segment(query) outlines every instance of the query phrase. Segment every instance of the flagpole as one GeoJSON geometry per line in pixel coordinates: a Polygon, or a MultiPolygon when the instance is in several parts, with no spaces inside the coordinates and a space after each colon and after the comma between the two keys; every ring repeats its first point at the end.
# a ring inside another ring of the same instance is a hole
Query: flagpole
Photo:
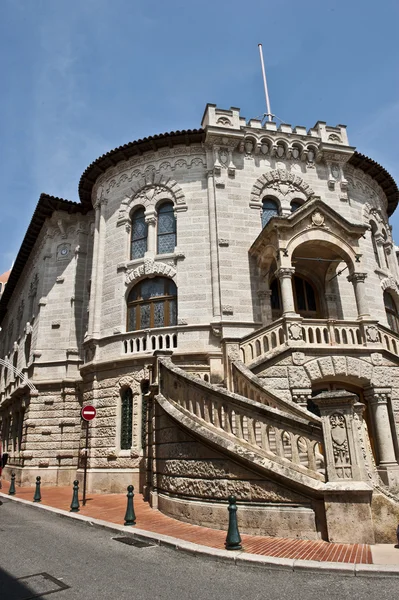
{"type": "Polygon", "coordinates": [[[273,116],[271,112],[270,101],[269,99],[267,83],[265,70],[263,56],[262,44],[258,44],[260,56],[262,71],[266,101],[267,113],[264,115],[267,116],[269,121],[271,122],[273,116]]]}

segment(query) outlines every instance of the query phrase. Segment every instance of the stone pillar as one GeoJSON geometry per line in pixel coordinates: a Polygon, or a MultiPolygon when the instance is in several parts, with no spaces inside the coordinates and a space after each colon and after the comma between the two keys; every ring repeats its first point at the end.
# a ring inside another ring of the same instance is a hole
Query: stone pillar
{"type": "Polygon", "coordinates": [[[157,245],[156,224],[156,220],[155,211],[147,209],[145,213],[145,221],[147,225],[148,229],[147,234],[147,251],[144,255],[154,257],[157,253],[157,245]]]}
{"type": "Polygon", "coordinates": [[[370,406],[373,420],[373,429],[377,454],[377,470],[384,483],[390,487],[397,488],[399,485],[399,466],[396,458],[389,413],[388,404],[390,397],[391,388],[375,388],[368,391],[365,396],[370,406]]]}
{"type": "Polygon", "coordinates": [[[233,392],[238,392],[234,389],[234,385],[232,369],[232,362],[236,360],[242,360],[240,352],[240,338],[224,338],[222,341],[223,363],[224,369],[224,380],[227,387],[228,391],[233,392]]]}
{"type": "Polygon", "coordinates": [[[213,318],[221,318],[221,294],[220,285],[219,262],[219,253],[217,239],[217,221],[216,200],[214,174],[213,169],[209,169],[207,174],[208,182],[208,200],[209,228],[210,250],[212,298],[213,314],[213,318]]]}
{"type": "Polygon", "coordinates": [[[357,424],[357,396],[347,391],[322,392],[313,398],[314,403],[319,407],[322,421],[326,467],[327,482],[324,489],[325,510],[329,541],[343,543],[374,543],[374,532],[371,509],[372,487],[367,482],[367,477],[357,424]]]}
{"type": "Polygon", "coordinates": [[[354,273],[348,276],[347,280],[353,284],[357,307],[358,313],[358,318],[370,318],[369,308],[366,296],[365,280],[367,276],[367,273],[354,273]]]}
{"type": "Polygon", "coordinates": [[[100,326],[100,316],[102,300],[102,275],[101,270],[104,263],[105,225],[104,208],[107,203],[107,199],[101,199],[94,204],[95,212],[95,226],[93,252],[93,262],[91,288],[88,335],[90,338],[99,334],[100,326]]]}
{"type": "Polygon", "coordinates": [[[292,283],[292,277],[295,271],[295,269],[291,267],[281,267],[276,270],[275,275],[279,280],[280,284],[282,302],[283,316],[290,316],[294,315],[297,316],[295,309],[293,292],[292,283]]]}

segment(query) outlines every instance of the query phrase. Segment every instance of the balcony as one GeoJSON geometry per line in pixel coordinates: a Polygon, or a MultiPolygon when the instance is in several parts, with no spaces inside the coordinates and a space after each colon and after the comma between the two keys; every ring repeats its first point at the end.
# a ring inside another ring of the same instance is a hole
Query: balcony
{"type": "Polygon", "coordinates": [[[323,319],[286,319],[282,318],[269,325],[243,338],[240,343],[241,358],[245,364],[249,365],[278,354],[288,348],[296,348],[301,349],[308,348],[338,347],[351,349],[368,348],[375,350],[380,350],[384,349],[399,357],[399,335],[375,321],[358,321],[323,319]]]}
{"type": "Polygon", "coordinates": [[[122,354],[127,355],[148,353],[151,354],[157,350],[173,350],[177,348],[178,344],[178,332],[177,328],[171,327],[165,327],[167,328],[144,330],[126,333],[121,343],[122,345],[122,354]]]}

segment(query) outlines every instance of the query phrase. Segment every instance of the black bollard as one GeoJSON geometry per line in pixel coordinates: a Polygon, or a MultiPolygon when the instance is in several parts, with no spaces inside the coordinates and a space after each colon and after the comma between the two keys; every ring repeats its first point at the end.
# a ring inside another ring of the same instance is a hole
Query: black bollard
{"type": "Polygon", "coordinates": [[[72,501],[70,507],[70,512],[79,512],[80,508],[79,501],[78,493],[79,487],[79,483],[76,479],[73,483],[73,494],[72,501]]]}
{"type": "Polygon", "coordinates": [[[127,489],[128,493],[127,494],[127,508],[125,516],[125,520],[124,525],[127,526],[132,526],[136,524],[136,516],[135,516],[133,500],[134,494],[133,492],[134,488],[132,485],[129,485],[127,489]]]}
{"type": "Polygon", "coordinates": [[[236,496],[230,495],[228,499],[229,504],[228,508],[229,514],[229,522],[227,535],[225,545],[226,550],[242,550],[241,539],[238,528],[237,519],[237,513],[236,496]]]}
{"type": "Polygon", "coordinates": [[[11,481],[9,491],[9,495],[14,495],[16,494],[15,483],[15,478],[16,476],[14,472],[12,472],[11,475],[11,481]]]}
{"type": "Polygon", "coordinates": [[[40,493],[41,478],[42,477],[38,476],[36,478],[36,485],[35,492],[33,500],[33,502],[40,502],[41,500],[41,491],[40,493]]]}

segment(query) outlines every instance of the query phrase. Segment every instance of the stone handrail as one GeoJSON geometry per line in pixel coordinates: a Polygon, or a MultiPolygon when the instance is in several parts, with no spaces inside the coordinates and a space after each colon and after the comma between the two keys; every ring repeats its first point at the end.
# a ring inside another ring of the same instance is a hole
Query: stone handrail
{"type": "Polygon", "coordinates": [[[325,480],[322,429],[319,423],[310,423],[305,419],[285,413],[279,410],[216,387],[186,373],[177,367],[167,358],[161,358],[159,362],[159,393],[157,400],[164,410],[184,426],[213,444],[217,445],[250,464],[259,466],[269,473],[308,488],[319,489],[325,480]]]}
{"type": "Polygon", "coordinates": [[[283,399],[277,396],[268,390],[265,383],[248,369],[241,361],[237,360],[232,362],[233,385],[233,392],[250,399],[292,415],[306,420],[310,422],[321,423],[321,418],[292,401],[283,399]]]}
{"type": "Polygon", "coordinates": [[[375,349],[385,348],[392,353],[399,356],[399,335],[375,321],[361,322],[354,320],[314,319],[286,319],[282,318],[242,338],[240,344],[241,359],[246,365],[253,364],[275,355],[289,348],[318,347],[371,347],[375,349]]]}

